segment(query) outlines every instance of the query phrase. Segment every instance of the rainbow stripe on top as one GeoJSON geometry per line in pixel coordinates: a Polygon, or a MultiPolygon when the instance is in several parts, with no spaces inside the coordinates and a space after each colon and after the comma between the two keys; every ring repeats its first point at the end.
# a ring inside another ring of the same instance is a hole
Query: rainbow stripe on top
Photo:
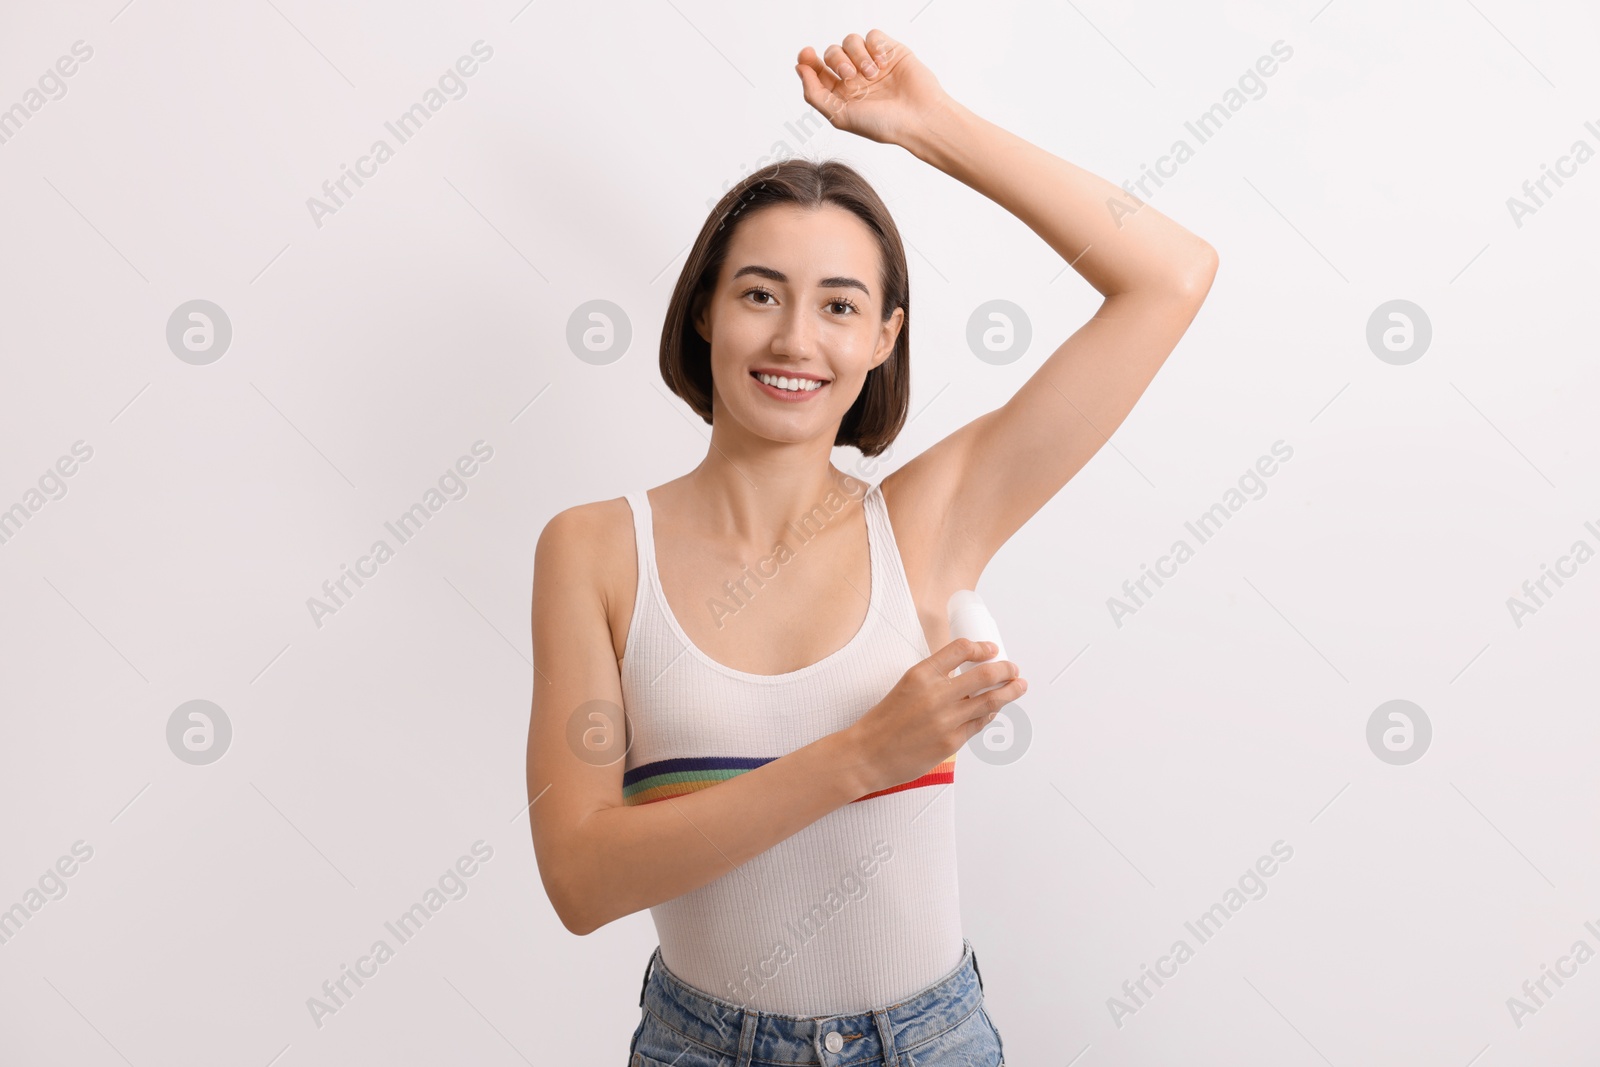
{"type": "MultiPolygon", "coordinates": [[[[706,788],[770,762],[777,757],[685,757],[653,761],[625,771],[623,779],[623,794],[625,805],[640,805],[678,797],[706,788]]],[[[918,787],[954,783],[955,759],[953,755],[916,779],[856,798],[854,803],[918,787]]]]}

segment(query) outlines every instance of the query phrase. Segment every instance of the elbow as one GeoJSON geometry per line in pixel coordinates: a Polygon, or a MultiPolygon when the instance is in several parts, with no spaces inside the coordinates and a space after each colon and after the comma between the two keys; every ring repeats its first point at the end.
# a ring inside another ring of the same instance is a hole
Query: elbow
{"type": "Polygon", "coordinates": [[[593,910],[569,905],[558,912],[564,927],[571,933],[578,936],[586,936],[607,925],[618,916],[599,913],[593,910]]]}
{"type": "Polygon", "coordinates": [[[599,863],[594,840],[584,835],[581,824],[559,842],[546,842],[546,849],[535,848],[541,880],[548,898],[564,928],[574,935],[585,937],[625,914],[614,895],[606,891],[611,877],[605,866],[599,863]]]}
{"type": "Polygon", "coordinates": [[[560,890],[552,891],[547,890],[553,907],[564,928],[569,932],[577,936],[586,936],[606,924],[586,905],[587,895],[560,890]]]}
{"type": "Polygon", "coordinates": [[[1211,288],[1219,263],[1219,257],[1214,247],[1201,240],[1199,251],[1176,276],[1174,283],[1177,292],[1186,298],[1199,302],[1203,301],[1211,288]]]}
{"type": "Polygon", "coordinates": [[[598,928],[599,924],[592,922],[589,916],[570,906],[557,908],[557,913],[564,927],[571,933],[577,936],[586,936],[598,928]]]}
{"type": "Polygon", "coordinates": [[[605,920],[595,913],[593,894],[585,891],[582,886],[573,884],[569,878],[546,879],[546,892],[552,906],[565,929],[576,936],[586,936],[606,924],[605,920]]]}
{"type": "Polygon", "coordinates": [[[586,893],[583,886],[575,882],[572,862],[568,859],[542,861],[548,858],[538,852],[537,846],[535,852],[541,861],[539,865],[541,880],[548,900],[564,928],[574,935],[585,936],[604,924],[597,920],[587,905],[592,899],[592,894],[586,893]]]}
{"type": "Polygon", "coordinates": [[[627,913],[616,909],[615,902],[596,889],[594,881],[576,878],[570,867],[567,876],[546,881],[546,890],[552,906],[565,929],[576,936],[587,936],[627,913]]]}

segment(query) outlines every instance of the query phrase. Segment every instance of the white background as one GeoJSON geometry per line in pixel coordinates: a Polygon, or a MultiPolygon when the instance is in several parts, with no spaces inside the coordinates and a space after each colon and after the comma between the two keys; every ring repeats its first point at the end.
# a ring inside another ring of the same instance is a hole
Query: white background
{"type": "Polygon", "coordinates": [[[1280,39],[1294,54],[1151,201],[1220,251],[1211,297],[1143,399],[1106,448],[992,560],[980,587],[1027,677],[1032,748],[1012,766],[961,763],[961,902],[1010,1064],[1567,1065],[1595,1056],[1600,962],[1590,961],[1518,1028],[1505,1002],[1600,922],[1594,658],[1600,562],[1589,562],[1519,628],[1505,602],[1600,521],[1593,296],[1600,161],[1588,162],[1518,227],[1505,202],[1600,122],[1594,9],[1577,3],[1003,4],[461,3],[6,4],[0,31],[0,107],[11,107],[80,39],[94,54],[1,148],[0,507],[11,508],[80,439],[94,454],[0,549],[4,657],[0,908],[15,904],[78,839],[94,853],[0,950],[0,1061],[9,1064],[621,1064],[654,931],[642,912],[578,939],[563,929],[540,888],[524,810],[532,547],[554,512],[676,478],[705,455],[708,429],[659,381],[659,318],[708,202],[773,151],[850,161],[881,191],[911,248],[915,419],[896,443],[890,469],[1008,397],[1100,301],[1025,225],[902,149],[797,124],[807,116],[794,56],[877,26],[909,45],[968,108],[1114,182],[1135,178],[1280,39]],[[479,838],[495,851],[452,902],[319,1029],[305,1005],[479,838]],[[320,628],[305,605],[479,439],[495,450],[455,499],[320,628]],[[1294,456],[1136,615],[1116,626],[1105,604],[1280,439],[1294,456]],[[1254,899],[1119,1028],[1106,1005],[1280,838],[1295,851],[1254,899]],[[480,38],[494,56],[320,228],[305,205],[480,38]],[[967,315],[995,297],[1026,308],[1035,342],[1016,363],[993,367],[965,347],[967,315]],[[214,700],[234,726],[222,760],[191,767],[167,748],[167,719],[189,699],[214,700]],[[1367,748],[1368,716],[1397,697],[1424,708],[1434,740],[1420,761],[1392,767],[1367,748]],[[1367,316],[1396,297],[1426,310],[1434,340],[1417,362],[1391,366],[1366,346],[1367,316]],[[224,308],[234,340],[216,363],[189,365],[166,346],[168,316],[196,297],[224,308]],[[634,330],[623,357],[595,367],[567,347],[567,316],[594,298],[617,302],[634,330]]]}

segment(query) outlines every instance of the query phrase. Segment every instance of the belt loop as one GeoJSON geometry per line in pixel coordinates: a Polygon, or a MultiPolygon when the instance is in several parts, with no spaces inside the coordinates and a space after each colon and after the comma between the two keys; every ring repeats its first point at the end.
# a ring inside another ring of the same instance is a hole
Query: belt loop
{"type": "Polygon", "coordinates": [[[876,1024],[882,1048],[882,1062],[885,1067],[899,1067],[901,1060],[896,1045],[888,1012],[874,1009],[871,1013],[876,1024]]]}
{"type": "Polygon", "coordinates": [[[972,963],[974,971],[977,977],[980,988],[980,993],[983,993],[983,981],[981,976],[981,972],[978,967],[977,957],[974,950],[972,953],[972,963]]]}
{"type": "Polygon", "coordinates": [[[658,945],[653,951],[647,963],[639,997],[639,1007],[643,1007],[646,990],[650,976],[654,968],[656,957],[660,950],[658,945]]]}
{"type": "Polygon", "coordinates": [[[759,1016],[758,1012],[747,1009],[741,1009],[742,1023],[738,1050],[734,1067],[749,1067],[753,1059],[753,1052],[759,1016]]]}

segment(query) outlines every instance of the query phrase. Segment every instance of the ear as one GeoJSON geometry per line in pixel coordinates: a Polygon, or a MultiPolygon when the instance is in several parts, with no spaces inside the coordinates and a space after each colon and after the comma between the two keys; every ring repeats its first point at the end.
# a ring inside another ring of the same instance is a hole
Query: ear
{"type": "Polygon", "coordinates": [[[710,317],[708,312],[710,300],[703,298],[696,302],[692,318],[693,324],[697,332],[708,345],[711,341],[710,317]]]}
{"type": "Polygon", "coordinates": [[[896,307],[888,319],[884,321],[881,329],[871,369],[874,369],[891,356],[904,320],[904,308],[896,307]]]}

